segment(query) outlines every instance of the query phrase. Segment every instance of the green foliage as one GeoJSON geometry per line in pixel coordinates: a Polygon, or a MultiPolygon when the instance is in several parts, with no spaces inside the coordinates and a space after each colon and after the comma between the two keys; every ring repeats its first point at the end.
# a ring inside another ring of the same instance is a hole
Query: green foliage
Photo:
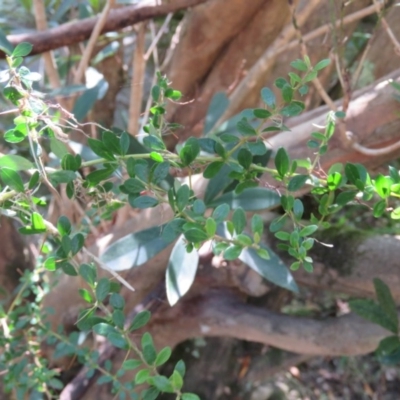
{"type": "Polygon", "coordinates": [[[349,303],[351,310],[360,316],[374,323],[395,334],[394,336],[389,336],[381,340],[376,352],[379,359],[386,364],[398,364],[400,360],[399,318],[398,317],[397,308],[388,286],[381,280],[377,278],[373,280],[376,294],[377,302],[370,299],[361,299],[353,300],[349,303]]]}
{"type": "MultiPolygon", "coordinates": [[[[166,290],[169,303],[173,306],[189,291],[197,272],[200,247],[209,242],[214,253],[229,261],[239,259],[270,282],[293,291],[299,290],[290,271],[272,250],[263,245],[264,222],[257,212],[250,219],[247,213],[282,206],[283,214],[270,223],[269,229],[280,241],[278,247],[293,256],[292,270],[302,268],[311,273],[314,260],[307,254],[315,242],[314,233],[328,225],[324,218],[356,200],[370,203],[376,218],[390,209],[389,200],[400,195],[400,178],[397,170],[391,168],[388,174],[371,178],[363,165],[349,163],[332,168],[324,175],[318,169],[320,157],[326,153],[338,119],[344,117],[343,113],[328,113],[324,132],[312,132],[308,146],[314,154],[314,160],[293,160],[282,147],[274,155],[274,168],[267,165],[271,154],[264,142],[264,133],[287,130],[282,118],[296,116],[304,110],[304,103],[295,99],[307,93],[309,82],[316,78],[317,72],[329,64],[324,59],[312,67],[308,59],[295,61],[291,64],[299,73],[290,72],[288,79],[278,78],[274,83],[283,100],[280,105],[272,88],[263,88],[260,93],[265,107],[246,111],[226,122],[224,130],[215,126],[229,102],[224,94],[215,95],[206,120],[203,138],[189,138],[176,152],[168,151],[163,135],[175,128],[165,120],[167,100],[179,100],[181,93],[169,87],[167,78],[158,73],[156,85],[151,90],[152,105],[142,144],[126,132],[103,129],[97,138],[88,138],[88,148],[79,155],[71,154],[63,141],[66,135],[56,113],[52,113],[47,104],[31,93],[37,75],[21,65],[33,46],[23,42],[13,49],[0,35],[0,48],[7,52],[9,80],[3,90],[3,96],[19,110],[13,125],[3,136],[9,145],[29,147],[31,160],[21,154],[0,156],[0,211],[18,217],[22,225],[20,232],[24,234],[46,234],[51,238],[36,270],[23,277],[23,286],[12,306],[2,317],[10,334],[1,343],[6,350],[0,358],[0,367],[6,371],[5,388],[10,391],[21,376],[30,377],[19,381],[20,399],[29,393],[53,393],[62,387],[55,370],[48,367],[37,346],[33,349],[29,336],[22,346],[18,338],[18,330],[24,329],[55,344],[57,357],[74,353],[91,371],[100,370],[99,384],[111,383],[114,393],[122,398],[132,392],[133,386],[145,383],[150,386],[139,395],[144,399],[156,399],[160,392],[174,393],[177,399],[194,400],[198,396],[181,392],[185,369],[179,362],[170,378],[162,375],[156,369],[170,358],[171,351],[168,347],[158,352],[149,333],[140,331],[149,321],[150,313],[145,310],[131,319],[125,311],[125,301],[119,293],[120,285],[113,280],[98,277],[97,267],[104,267],[131,290],[131,286],[116,272],[143,265],[171,245],[171,251],[166,272],[166,290]],[[61,216],[55,226],[42,215],[47,202],[34,194],[47,186],[53,195],[61,184],[65,184],[68,197],[74,201],[83,194],[89,199],[95,223],[111,218],[114,211],[126,204],[141,210],[161,206],[168,208],[172,217],[167,223],[129,234],[110,245],[99,258],[91,257],[96,263],[81,263],[77,255],[82,252],[91,255],[86,246],[87,230],[72,224],[67,217],[61,216]],[[82,331],[104,336],[113,346],[127,351],[131,358],[125,360],[120,371],[113,375],[107,363],[99,367],[95,354],[78,346],[78,336],[51,331],[40,309],[41,294],[44,286],[43,274],[50,271],[80,277],[85,284],[78,293],[88,307],[81,311],[76,325],[82,331]],[[304,204],[293,195],[306,185],[318,201],[318,217],[312,216],[309,223],[304,220],[304,204]],[[201,173],[209,182],[202,200],[192,186],[191,173],[201,173]],[[40,156],[48,138],[50,149],[58,159],[59,167],[49,169],[40,156]],[[259,177],[268,173],[276,182],[276,187],[259,187],[259,177]],[[133,383],[122,384],[119,379],[128,370],[137,370],[133,383]],[[172,177],[171,168],[184,171],[190,177],[185,181],[172,177]],[[28,291],[36,298],[32,304],[20,301],[28,291]],[[33,364],[22,356],[27,351],[37,356],[33,364]],[[141,334],[140,347],[132,339],[133,330],[141,334]],[[85,177],[80,172],[83,168],[91,170],[85,177]]],[[[397,314],[390,294],[382,282],[375,281],[378,302],[352,302],[352,309],[398,335],[397,314]]],[[[83,118],[103,92],[104,81],[83,93],[75,105],[75,123],[83,118]]],[[[382,355],[399,351],[398,341],[389,338],[380,345],[382,355]]],[[[391,211],[392,219],[400,219],[400,207],[391,211]]]]}

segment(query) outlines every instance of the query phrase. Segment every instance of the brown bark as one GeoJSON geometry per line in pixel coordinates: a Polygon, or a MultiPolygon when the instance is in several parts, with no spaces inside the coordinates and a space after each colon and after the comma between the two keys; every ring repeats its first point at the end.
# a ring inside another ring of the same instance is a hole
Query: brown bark
{"type": "Polygon", "coordinates": [[[275,0],[247,2],[237,1],[234,7],[226,7],[226,3],[221,0],[213,2],[218,10],[210,10],[210,6],[200,7],[193,11],[193,17],[187,20],[186,31],[181,35],[184,42],[179,45],[167,73],[173,85],[189,98],[194,97],[194,102],[181,106],[171,105],[168,110],[171,115],[171,120],[178,121],[184,126],[186,130],[192,132],[193,126],[203,119],[212,96],[219,91],[225,91],[240,80],[244,71],[251,67],[268,45],[272,43],[289,17],[289,9],[287,3],[275,0]],[[214,18],[223,12],[227,14],[224,18],[214,18]],[[209,34],[198,34],[199,29],[209,34]],[[194,24],[192,18],[198,23],[194,24]]]}
{"type": "MultiPolygon", "coordinates": [[[[87,40],[90,36],[92,31],[97,23],[98,17],[94,17],[61,25],[43,32],[18,34],[6,36],[9,42],[15,46],[22,42],[29,42],[34,46],[30,55],[40,54],[47,51],[74,44],[87,40]]],[[[101,33],[116,31],[149,19],[166,15],[169,13],[174,12],[192,7],[207,1],[208,0],[174,0],[164,1],[160,4],[152,0],[148,0],[137,5],[122,7],[118,9],[111,10],[101,33]]],[[[4,58],[5,54],[0,51],[0,58],[4,58]]]]}
{"type": "MultiPolygon", "coordinates": [[[[375,34],[372,39],[371,47],[367,54],[366,61],[371,63],[374,78],[378,79],[394,70],[398,68],[400,64],[400,55],[396,52],[393,44],[389,38],[387,32],[381,24],[378,30],[375,34]]],[[[398,41],[400,41],[400,26],[399,22],[400,18],[400,8],[394,5],[386,16],[387,22],[398,41]]]]}
{"type": "MultiPolygon", "coordinates": [[[[275,44],[274,40],[278,38],[290,15],[289,8],[285,2],[271,0],[264,3],[254,15],[251,20],[239,34],[231,38],[230,42],[226,44],[226,50],[220,53],[215,60],[212,68],[204,77],[202,83],[197,79],[190,80],[190,74],[196,76],[198,65],[190,62],[193,58],[192,53],[180,51],[181,44],[178,48],[179,55],[175,64],[171,65],[167,72],[168,76],[179,76],[184,69],[184,77],[172,82],[193,102],[179,106],[175,105],[169,106],[170,119],[184,125],[181,141],[191,135],[199,136],[203,128],[204,118],[213,95],[219,91],[230,93],[258,61],[263,53],[275,44]],[[185,84],[180,86],[181,79],[185,80],[185,84]]],[[[276,60],[272,60],[270,67],[255,76],[251,83],[244,88],[242,99],[230,109],[229,116],[245,108],[256,106],[260,102],[259,95],[260,89],[265,86],[273,87],[274,80],[280,76],[286,76],[291,69],[290,62],[300,57],[299,45],[278,55],[280,48],[276,48],[276,60]]],[[[329,58],[332,45],[332,35],[328,34],[319,37],[307,43],[310,57],[313,65],[324,58],[329,58]]],[[[303,34],[331,21],[331,14],[335,12],[327,2],[322,2],[301,27],[303,34]]],[[[334,30],[339,40],[349,36],[357,25],[357,21],[334,30]]],[[[370,2],[364,1],[352,2],[344,8],[343,13],[347,15],[359,10],[366,6],[370,2]]],[[[321,102],[320,96],[311,85],[310,94],[307,98],[307,107],[311,108],[321,102]]],[[[328,90],[329,82],[334,72],[333,65],[320,73],[322,83],[328,90]]],[[[308,1],[300,1],[299,8],[300,12],[307,5],[308,1]]],[[[184,49],[189,48],[187,34],[184,49]]],[[[211,30],[215,29],[214,22],[207,27],[211,30]]],[[[196,31],[195,27],[191,27],[192,37],[196,31]]],[[[201,38],[197,37],[191,40],[197,43],[201,38]]],[[[198,51],[196,61],[202,53],[198,51]]],[[[243,7],[249,6],[243,3],[243,7]]]]}

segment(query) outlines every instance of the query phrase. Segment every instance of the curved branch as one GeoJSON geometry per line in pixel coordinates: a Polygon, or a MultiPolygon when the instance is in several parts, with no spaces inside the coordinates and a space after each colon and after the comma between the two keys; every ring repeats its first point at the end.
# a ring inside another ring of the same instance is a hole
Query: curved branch
{"type": "Polygon", "coordinates": [[[268,310],[240,302],[237,298],[220,290],[216,293],[207,293],[199,298],[194,298],[161,313],[153,316],[154,325],[150,329],[159,345],[174,345],[186,339],[201,336],[207,336],[228,337],[267,344],[281,349],[301,354],[331,356],[349,356],[365,354],[375,350],[380,340],[389,335],[388,331],[353,314],[321,320],[273,313],[268,310]]]}
{"type": "MultiPolygon", "coordinates": [[[[40,54],[44,52],[84,41],[89,38],[99,19],[99,16],[61,25],[43,32],[32,33],[32,32],[22,34],[6,36],[12,45],[16,45],[25,41],[30,43],[34,46],[30,55],[40,54]]],[[[128,6],[113,10],[111,10],[101,33],[116,31],[135,24],[152,18],[166,15],[169,13],[192,7],[207,1],[208,0],[171,0],[162,2],[154,0],[146,0],[137,5],[128,6]]],[[[0,58],[4,58],[5,54],[0,51],[0,58]]]]}

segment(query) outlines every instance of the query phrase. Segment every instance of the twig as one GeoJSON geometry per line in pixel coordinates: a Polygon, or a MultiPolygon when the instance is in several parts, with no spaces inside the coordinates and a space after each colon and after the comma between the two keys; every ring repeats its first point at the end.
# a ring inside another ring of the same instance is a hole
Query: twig
{"type": "MultiPolygon", "coordinates": [[[[238,108],[242,102],[248,95],[248,94],[256,85],[261,76],[265,75],[267,71],[271,69],[277,56],[283,51],[282,48],[286,48],[288,46],[289,42],[295,35],[295,29],[292,24],[289,24],[269,48],[264,53],[249,71],[245,77],[237,86],[233,91],[229,99],[230,101],[228,108],[218,120],[214,126],[217,126],[232,116],[232,115],[238,108]]],[[[310,0],[300,14],[299,13],[298,20],[299,24],[301,25],[305,22],[320,3],[318,0],[310,0]]],[[[298,41],[294,41],[296,46],[298,41]]]]}
{"type": "Polygon", "coordinates": [[[139,23],[136,41],[136,45],[132,61],[132,84],[130,96],[129,118],[128,127],[128,132],[132,135],[136,136],[138,132],[139,121],[140,117],[142,97],[143,93],[143,84],[146,61],[144,57],[145,37],[146,27],[146,23],[139,23]]]}
{"type": "MultiPolygon", "coordinates": [[[[326,91],[323,87],[318,77],[317,77],[311,81],[312,83],[319,94],[326,104],[331,110],[335,111],[338,109],[326,91]]],[[[305,42],[304,42],[302,34],[297,23],[297,20],[295,12],[295,8],[293,4],[290,5],[292,14],[293,26],[298,37],[301,51],[303,58],[309,58],[305,42]]]]}
{"type": "MultiPolygon", "coordinates": [[[[396,150],[400,149],[400,142],[397,142],[393,144],[383,148],[375,149],[368,148],[358,143],[354,142],[352,144],[352,148],[362,154],[375,157],[388,154],[395,151],[396,150]]],[[[353,136],[353,133],[348,131],[347,134],[350,138],[350,140],[353,136]]]]}
{"type": "Polygon", "coordinates": [[[89,64],[92,53],[96,44],[97,39],[100,35],[105,24],[110,10],[115,6],[115,0],[108,0],[94,28],[84,52],[81,59],[74,78],[74,84],[81,83],[86,70],[89,64]]]}
{"type": "Polygon", "coordinates": [[[166,30],[170,21],[171,21],[173,14],[171,13],[167,15],[163,24],[159,30],[156,36],[155,36],[144,57],[146,61],[147,60],[148,60],[153,51],[156,47],[159,41],[166,30]]]}
{"type": "MultiPolygon", "coordinates": [[[[14,35],[8,35],[7,38],[14,46],[24,41],[28,41],[34,46],[30,55],[40,54],[44,52],[65,46],[69,46],[87,40],[90,36],[99,18],[100,17],[93,17],[73,22],[69,22],[50,29],[44,32],[32,33],[32,32],[14,35]]],[[[172,0],[160,2],[159,0],[142,0],[137,4],[118,8],[111,11],[104,27],[101,33],[113,32],[156,17],[164,16],[170,13],[196,6],[210,0],[172,0]]],[[[0,50],[0,58],[5,58],[5,53],[0,50]]]]}
{"type": "MultiPolygon", "coordinates": [[[[83,367],[78,374],[74,377],[72,381],[65,386],[60,395],[60,400],[78,400],[82,398],[89,388],[98,377],[100,373],[98,370],[88,379],[87,374],[90,368],[86,367],[83,367]]],[[[162,301],[165,297],[165,286],[164,282],[160,282],[152,292],[144,298],[142,302],[135,306],[132,311],[128,314],[125,325],[128,328],[136,315],[140,312],[146,309],[153,313],[158,310],[163,303],[162,301]]],[[[101,368],[107,360],[111,360],[116,354],[118,350],[109,342],[105,342],[98,350],[99,353],[98,364],[101,368]]]]}
{"type": "Polygon", "coordinates": [[[400,56],[400,44],[393,33],[393,32],[390,27],[385,18],[382,14],[382,5],[377,0],[373,0],[376,8],[376,10],[381,21],[383,26],[387,33],[395,48],[395,52],[400,56]]]}

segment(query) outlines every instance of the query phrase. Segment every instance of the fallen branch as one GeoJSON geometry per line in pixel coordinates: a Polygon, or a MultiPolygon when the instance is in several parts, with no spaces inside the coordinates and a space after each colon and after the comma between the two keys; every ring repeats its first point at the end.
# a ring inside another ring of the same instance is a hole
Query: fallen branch
{"type": "MultiPolygon", "coordinates": [[[[22,42],[30,42],[33,46],[31,55],[39,54],[65,46],[67,46],[88,40],[100,17],[93,17],[61,25],[43,32],[34,33],[30,32],[22,34],[12,35],[6,36],[11,44],[16,45],[22,42]]],[[[206,2],[208,0],[173,0],[160,2],[153,0],[146,0],[137,5],[128,6],[117,9],[111,10],[102,30],[102,34],[113,31],[117,31],[124,28],[149,19],[162,16],[206,2]]],[[[5,54],[0,51],[0,58],[4,58],[5,54]]]]}

